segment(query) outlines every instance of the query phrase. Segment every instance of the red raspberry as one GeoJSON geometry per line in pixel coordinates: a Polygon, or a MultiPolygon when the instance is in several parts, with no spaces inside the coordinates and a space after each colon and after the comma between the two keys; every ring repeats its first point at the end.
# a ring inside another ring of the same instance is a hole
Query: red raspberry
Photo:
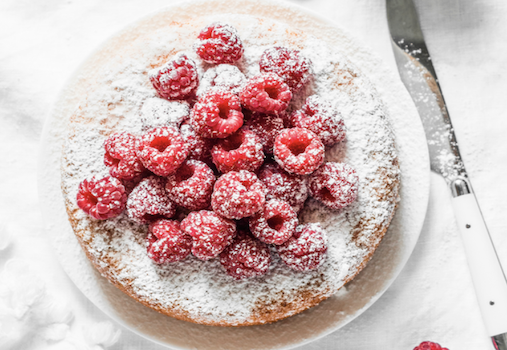
{"type": "Polygon", "coordinates": [[[181,231],[179,222],[175,220],[168,220],[162,219],[150,224],[148,234],[146,239],[148,256],[157,264],[169,263],[179,261],[185,259],[190,254],[192,245],[192,238],[181,231]]]}
{"type": "Polygon", "coordinates": [[[166,190],[171,200],[183,207],[190,210],[201,210],[209,207],[211,203],[211,195],[213,190],[213,186],[215,182],[215,176],[212,170],[203,162],[195,160],[187,160],[176,172],[175,174],[167,178],[166,190]]]}
{"type": "Polygon", "coordinates": [[[423,342],[414,348],[413,350],[449,350],[446,348],[442,348],[439,344],[432,342],[428,341],[424,341],[426,342],[423,342]]]}
{"type": "Polygon", "coordinates": [[[247,129],[242,128],[237,132],[225,139],[220,140],[212,149],[211,153],[213,162],[221,173],[225,173],[231,171],[247,170],[253,172],[259,169],[264,160],[264,154],[262,150],[262,145],[258,136],[253,132],[247,129]]]}
{"type": "Polygon", "coordinates": [[[264,185],[259,180],[255,174],[244,170],[238,172],[232,171],[221,176],[216,182],[214,187],[214,191],[212,195],[212,207],[214,211],[223,216],[230,219],[238,219],[251,216],[263,208],[265,201],[264,185]]]}
{"type": "Polygon", "coordinates": [[[341,141],[345,138],[345,129],[343,120],[338,110],[334,108],[331,104],[323,100],[318,95],[313,95],[307,99],[301,110],[295,111],[291,116],[291,122],[294,127],[305,128],[310,130],[317,135],[325,146],[331,146],[341,141]]]}
{"type": "Polygon", "coordinates": [[[220,255],[220,263],[226,270],[227,274],[238,280],[260,276],[265,274],[268,270],[271,260],[270,251],[267,245],[255,239],[244,231],[239,231],[235,239],[220,255]]]}
{"type": "Polygon", "coordinates": [[[357,196],[358,188],[358,177],[354,169],[348,165],[344,163],[328,162],[321,167],[310,176],[309,183],[309,187],[310,195],[321,202],[328,207],[334,209],[340,209],[352,203],[357,196]]]}
{"type": "Polygon", "coordinates": [[[109,167],[109,171],[110,175],[121,180],[128,180],[126,181],[140,179],[145,169],[143,165],[136,155],[135,144],[136,137],[126,132],[121,133],[114,133],[107,138],[104,143],[105,152],[104,161],[105,165],[109,167]]]}
{"type": "Polygon", "coordinates": [[[92,217],[99,220],[103,220],[115,217],[122,213],[125,208],[125,204],[127,200],[125,189],[121,182],[115,178],[108,176],[101,178],[94,177],[90,179],[85,179],[80,183],[77,195],[77,204],[79,208],[92,217]]]}
{"type": "Polygon", "coordinates": [[[160,96],[170,100],[182,100],[193,96],[194,95],[198,85],[198,75],[195,63],[184,54],[178,54],[170,61],[161,67],[154,69],[149,72],[149,77],[154,87],[160,96]]]}
{"type": "Polygon", "coordinates": [[[156,175],[163,176],[167,176],[173,174],[185,160],[189,152],[189,147],[177,129],[173,127],[159,127],[149,131],[136,140],[136,151],[139,158],[145,167],[156,175]]]}
{"type": "Polygon", "coordinates": [[[194,46],[194,49],[201,59],[209,63],[215,64],[226,63],[233,63],[240,59],[243,53],[243,45],[235,28],[230,25],[216,22],[209,25],[200,32],[198,39],[194,46]]]}
{"type": "Polygon", "coordinates": [[[292,97],[292,94],[289,88],[280,77],[273,73],[267,73],[253,77],[248,80],[240,93],[241,102],[247,109],[258,112],[265,113],[280,113],[286,109],[292,97]]]}
{"type": "Polygon", "coordinates": [[[197,134],[203,137],[210,138],[225,138],[238,130],[243,124],[243,116],[239,99],[235,94],[223,89],[212,89],[206,94],[195,104],[190,116],[191,124],[197,134]]]}
{"type": "Polygon", "coordinates": [[[211,162],[211,149],[213,145],[213,139],[203,138],[197,134],[189,123],[186,122],[180,126],[180,132],[184,140],[189,146],[190,150],[187,159],[193,159],[201,161],[210,164],[211,162]]]}
{"type": "Polygon", "coordinates": [[[285,128],[284,117],[279,115],[272,115],[261,113],[253,112],[251,116],[248,119],[245,124],[247,128],[253,131],[260,139],[260,141],[263,146],[263,151],[268,154],[272,154],[274,142],[279,133],[285,128]]]}
{"type": "Polygon", "coordinates": [[[142,180],[132,191],[128,197],[127,204],[127,214],[131,219],[140,224],[145,224],[163,218],[169,218],[173,217],[176,211],[176,206],[169,198],[165,189],[166,180],[155,176],[151,176],[142,180]]]}
{"type": "Polygon", "coordinates": [[[253,235],[261,241],[266,243],[279,245],[285,242],[294,234],[298,221],[297,214],[291,206],[286,202],[275,200],[267,201],[263,209],[251,217],[249,223],[250,229],[253,235]]]}
{"type": "Polygon", "coordinates": [[[304,204],[308,196],[308,182],[307,178],[285,172],[277,163],[265,163],[261,168],[258,174],[259,179],[263,182],[267,190],[266,199],[267,200],[277,199],[289,203],[296,212],[299,212],[304,206],[304,204]]]}
{"type": "Polygon", "coordinates": [[[210,88],[220,88],[225,89],[235,94],[239,93],[246,79],[245,75],[236,66],[228,64],[222,64],[210,68],[204,73],[197,91],[197,95],[200,97],[204,95],[210,88]]]}
{"type": "Polygon", "coordinates": [[[284,129],[275,139],[274,152],[274,156],[277,163],[287,172],[302,175],[310,174],[320,166],[324,160],[325,148],[319,138],[314,133],[307,129],[301,128],[284,129]]]}
{"type": "Polygon", "coordinates": [[[211,211],[202,210],[191,212],[181,223],[181,228],[183,232],[189,235],[193,238],[193,242],[192,251],[193,255],[202,260],[208,260],[217,256],[232,242],[236,234],[236,226],[234,221],[226,219],[211,211]]]}
{"type": "Polygon", "coordinates": [[[312,75],[312,64],[311,60],[302,55],[300,51],[281,47],[275,47],[265,50],[260,59],[260,71],[264,73],[271,72],[280,76],[293,92],[296,92],[302,88],[310,79],[312,75]]]}
{"type": "Polygon", "coordinates": [[[319,223],[309,223],[311,224],[299,225],[296,229],[295,234],[283,244],[277,247],[279,255],[283,262],[291,268],[298,271],[306,271],[313,270],[319,267],[326,257],[327,245],[327,236],[325,232],[322,228],[319,223]]]}

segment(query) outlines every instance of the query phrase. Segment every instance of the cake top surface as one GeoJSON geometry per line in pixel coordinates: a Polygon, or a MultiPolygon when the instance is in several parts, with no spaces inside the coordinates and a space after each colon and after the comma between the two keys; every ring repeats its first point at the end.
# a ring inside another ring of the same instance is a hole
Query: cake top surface
{"type": "MultiPolygon", "coordinates": [[[[289,109],[294,110],[302,105],[307,96],[317,94],[340,109],[347,131],[346,140],[326,152],[326,160],[344,162],[354,166],[359,177],[359,193],[356,201],[344,210],[333,211],[310,199],[300,216],[300,222],[319,222],[328,233],[329,243],[327,259],[318,270],[302,273],[288,269],[275,254],[268,273],[262,277],[238,282],[226,275],[217,259],[205,262],[192,257],[179,262],[161,266],[152,263],[146,254],[144,239],[147,228],[132,223],[124,215],[98,224],[79,211],[71,210],[71,217],[77,222],[75,229],[86,243],[88,252],[106,269],[109,264],[115,266],[108,276],[120,284],[130,286],[140,299],[163,308],[178,308],[211,322],[225,321],[232,324],[254,317],[265,311],[273,298],[290,304],[298,301],[305,294],[328,296],[335,292],[360,269],[380,240],[379,231],[387,227],[392,216],[398,192],[386,193],[399,174],[393,135],[385,116],[385,110],[373,85],[344,57],[339,48],[332,48],[326,42],[282,23],[247,15],[228,14],[199,17],[186,25],[167,25],[138,36],[125,48],[118,46],[106,51],[107,59],[94,62],[95,74],[82,76],[79,88],[86,92],[78,101],[69,126],[69,137],[64,149],[62,186],[69,205],[73,208],[79,182],[95,174],[106,175],[107,169],[103,163],[103,141],[111,133],[125,130],[137,136],[150,126],[162,123],[179,123],[189,111],[188,103],[160,99],[146,77],[149,71],[177,52],[183,52],[197,63],[201,89],[213,84],[212,79],[217,76],[210,65],[202,62],[191,48],[199,29],[212,22],[221,21],[235,26],[244,43],[244,56],[236,66],[248,78],[258,74],[260,56],[268,47],[281,46],[298,49],[313,62],[314,83],[294,97],[289,109]]],[[[232,69],[230,74],[222,74],[221,78],[234,83],[241,77],[232,69]]]]}

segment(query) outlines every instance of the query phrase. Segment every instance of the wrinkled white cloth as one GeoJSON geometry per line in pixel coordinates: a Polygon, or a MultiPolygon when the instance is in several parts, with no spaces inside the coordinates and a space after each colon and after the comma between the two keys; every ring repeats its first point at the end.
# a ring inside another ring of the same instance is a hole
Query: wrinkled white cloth
{"type": "MultiPolygon", "coordinates": [[[[45,118],[65,81],[84,58],[108,36],[140,17],[169,4],[169,0],[48,0],[1,0],[0,6],[0,349],[164,349],[115,323],[88,301],[65,275],[43,233],[37,193],[38,144],[45,118]],[[16,273],[29,278],[17,279],[16,273]]],[[[501,261],[507,269],[507,228],[506,215],[507,181],[503,178],[507,171],[507,147],[504,141],[507,130],[507,3],[500,0],[416,0],[422,26],[451,116],[464,160],[501,261]]],[[[424,227],[414,252],[400,276],[381,298],[363,314],[342,329],[298,349],[341,349],[345,350],[402,349],[410,350],[424,340],[434,341],[452,350],[493,349],[482,322],[450,201],[450,195],[442,178],[432,174],[429,207],[424,227]]],[[[301,0],[294,2],[336,22],[364,45],[382,57],[386,64],[396,70],[389,40],[383,0],[301,0]]]]}

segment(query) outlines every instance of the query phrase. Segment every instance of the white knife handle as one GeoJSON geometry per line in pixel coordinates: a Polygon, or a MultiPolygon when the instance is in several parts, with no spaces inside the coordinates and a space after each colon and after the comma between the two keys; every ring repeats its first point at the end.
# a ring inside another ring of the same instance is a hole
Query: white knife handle
{"type": "Polygon", "coordinates": [[[453,191],[453,197],[452,201],[456,218],[461,234],[472,278],[480,308],[489,336],[496,336],[507,332],[507,282],[476,199],[467,180],[459,179],[454,181],[451,187],[453,191]]]}

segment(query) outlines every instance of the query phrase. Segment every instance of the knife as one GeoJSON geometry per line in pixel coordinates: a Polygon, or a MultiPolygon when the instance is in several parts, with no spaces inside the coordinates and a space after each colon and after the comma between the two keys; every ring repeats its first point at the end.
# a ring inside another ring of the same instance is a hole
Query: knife
{"type": "Polygon", "coordinates": [[[443,176],[450,188],[454,212],[461,234],[477,298],[485,325],[496,349],[507,350],[507,282],[474,193],[460,153],[447,108],[439,84],[435,70],[423,36],[415,6],[412,0],[386,0],[387,19],[395,58],[401,79],[411,96],[419,113],[426,135],[430,157],[431,170],[443,176]]]}

